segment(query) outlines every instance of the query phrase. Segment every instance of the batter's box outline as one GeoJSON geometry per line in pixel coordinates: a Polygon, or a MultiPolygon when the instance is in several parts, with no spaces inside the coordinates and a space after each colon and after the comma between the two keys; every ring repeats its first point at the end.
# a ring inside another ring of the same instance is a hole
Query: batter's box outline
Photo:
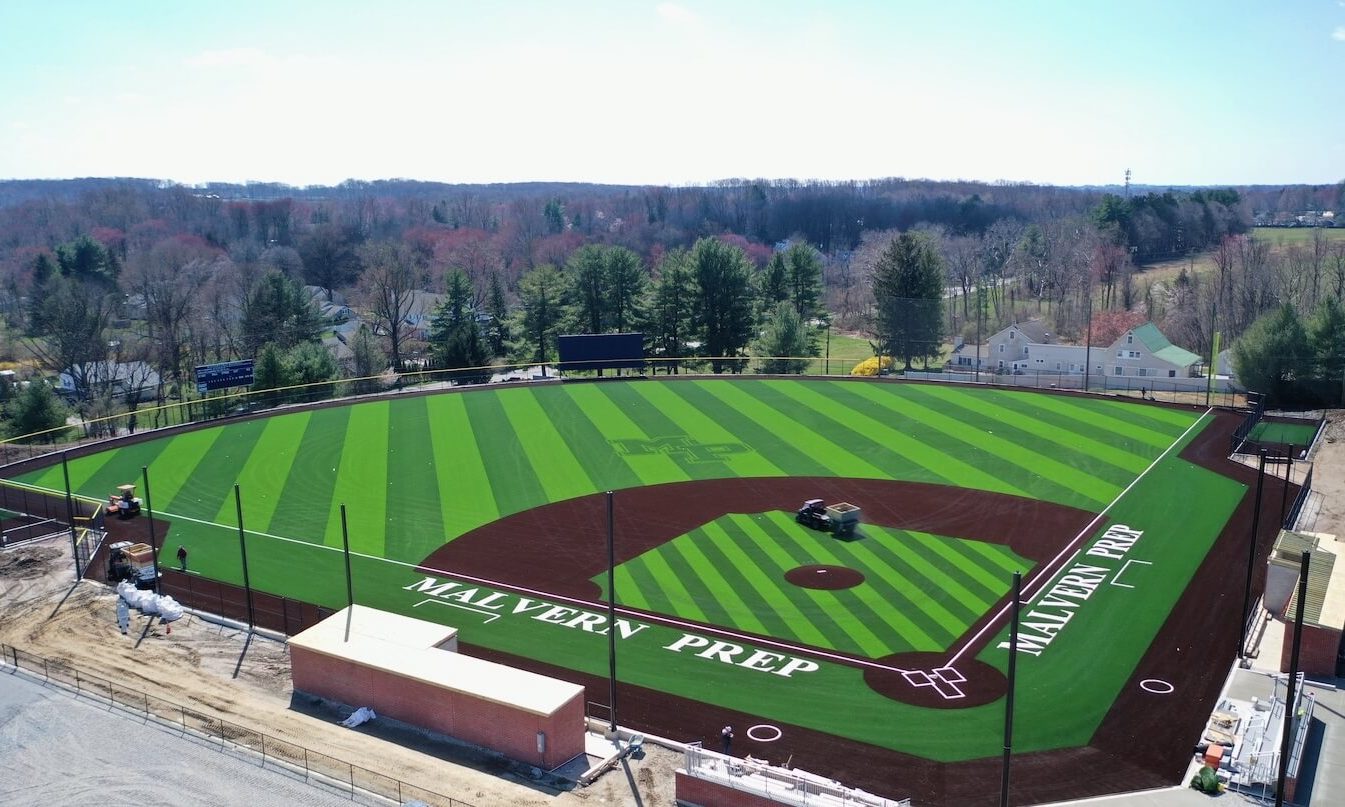
{"type": "Polygon", "coordinates": [[[968,679],[956,669],[950,666],[945,666],[928,671],[920,670],[903,671],[902,675],[911,686],[919,688],[932,686],[946,700],[954,700],[966,697],[964,692],[957,685],[963,683],[968,679]]]}
{"type": "Polygon", "coordinates": [[[1154,565],[1149,561],[1134,559],[1129,559],[1116,571],[1109,583],[1114,586],[1130,589],[1134,589],[1135,585],[1119,582],[1124,573],[1132,564],[1147,565],[1154,565]]]}

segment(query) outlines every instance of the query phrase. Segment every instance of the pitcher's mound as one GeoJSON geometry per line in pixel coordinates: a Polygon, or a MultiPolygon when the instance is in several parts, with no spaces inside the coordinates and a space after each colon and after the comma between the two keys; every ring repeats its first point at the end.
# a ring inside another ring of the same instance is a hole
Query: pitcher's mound
{"type": "Polygon", "coordinates": [[[865,576],[857,570],[842,566],[808,565],[794,568],[785,573],[786,581],[804,588],[826,590],[837,590],[850,588],[865,582],[865,576]]]}

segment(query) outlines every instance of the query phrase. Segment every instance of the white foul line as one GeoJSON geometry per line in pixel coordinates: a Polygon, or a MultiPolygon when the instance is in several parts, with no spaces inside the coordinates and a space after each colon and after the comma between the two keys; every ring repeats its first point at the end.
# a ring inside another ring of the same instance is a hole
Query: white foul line
{"type": "MultiPolygon", "coordinates": [[[[1094,531],[1099,523],[1115,506],[1124,497],[1196,427],[1214,410],[1209,406],[1206,411],[1177,438],[1142,472],[1081,530],[1046,566],[1042,567],[1029,583],[1022,589],[1020,602],[1030,600],[1030,590],[1039,583],[1044,584],[1054,578],[1056,572],[1046,573],[1068,556],[1072,559],[1077,556],[1079,549],[1075,546],[1094,531]]],[[[951,666],[1011,609],[1013,603],[1006,603],[979,631],[963,643],[961,647],[947,663],[951,666]]]]}

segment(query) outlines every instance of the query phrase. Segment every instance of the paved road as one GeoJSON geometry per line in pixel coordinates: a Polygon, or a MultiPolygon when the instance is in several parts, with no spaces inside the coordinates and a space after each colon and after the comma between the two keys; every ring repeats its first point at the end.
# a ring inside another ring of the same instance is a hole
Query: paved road
{"type": "Polygon", "coordinates": [[[13,668],[0,668],[0,757],[5,775],[0,776],[0,804],[15,807],[63,805],[217,805],[248,807],[288,807],[292,805],[316,805],[320,807],[350,807],[352,801],[270,769],[263,769],[248,758],[220,751],[218,746],[190,739],[88,700],[74,697],[61,688],[45,686],[13,672],[13,668]]]}

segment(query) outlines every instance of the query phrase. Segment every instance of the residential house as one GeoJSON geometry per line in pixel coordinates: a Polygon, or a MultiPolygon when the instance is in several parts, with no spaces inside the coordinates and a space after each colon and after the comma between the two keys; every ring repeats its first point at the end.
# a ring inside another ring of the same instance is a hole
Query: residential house
{"type": "MultiPolygon", "coordinates": [[[[1096,345],[1092,346],[1060,344],[1040,320],[1012,324],[992,335],[982,350],[981,369],[1009,373],[1036,373],[1085,374],[1085,362],[1092,361],[1091,374],[1133,378],[1186,378],[1201,375],[1201,357],[1171,344],[1155,325],[1148,323],[1124,332],[1110,346],[1096,345]]],[[[963,347],[953,362],[954,367],[975,367],[974,356],[963,347]]]]}
{"type": "Polygon", "coordinates": [[[144,361],[119,362],[101,361],[83,364],[60,373],[55,390],[63,396],[74,398],[84,394],[97,394],[107,390],[116,401],[142,401],[152,398],[160,382],[159,373],[144,361]]]}
{"type": "Polygon", "coordinates": [[[1153,323],[1149,322],[1123,333],[1108,349],[1106,356],[1107,374],[1115,377],[1187,378],[1201,376],[1202,358],[1195,353],[1173,345],[1153,323]]]}

